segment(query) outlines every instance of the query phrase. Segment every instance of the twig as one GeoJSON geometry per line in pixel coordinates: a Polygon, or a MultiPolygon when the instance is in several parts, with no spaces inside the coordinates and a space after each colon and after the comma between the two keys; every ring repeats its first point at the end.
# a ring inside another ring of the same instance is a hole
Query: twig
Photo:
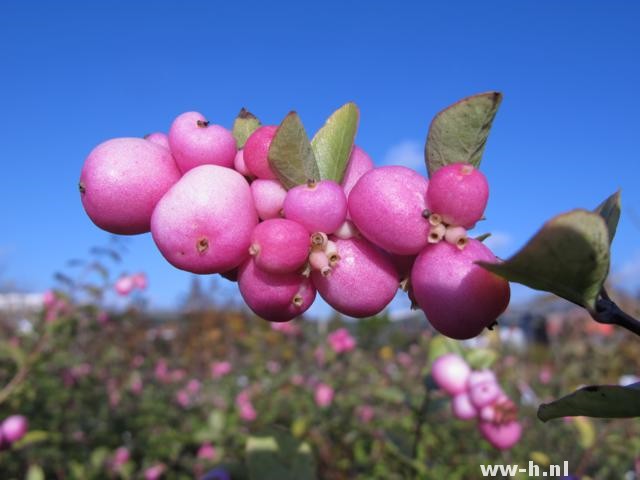
{"type": "Polygon", "coordinates": [[[0,405],[6,401],[13,392],[15,390],[25,381],[32,366],[37,360],[48,341],[48,333],[44,333],[40,338],[32,351],[24,362],[19,367],[16,373],[13,377],[0,391],[0,405]]]}
{"type": "Polygon", "coordinates": [[[384,440],[383,445],[389,453],[406,466],[410,467],[416,472],[424,475],[426,472],[426,466],[419,462],[413,458],[410,458],[400,451],[400,450],[393,442],[393,441],[384,435],[384,440]]]}
{"type": "Polygon", "coordinates": [[[429,402],[429,391],[427,390],[424,397],[423,401],[420,407],[416,412],[416,423],[414,433],[414,438],[411,453],[411,457],[416,460],[418,447],[421,441],[422,435],[422,427],[425,420],[426,414],[428,408],[429,402]]]}
{"type": "Polygon", "coordinates": [[[618,306],[609,296],[604,288],[601,290],[601,298],[597,299],[595,311],[590,311],[592,318],[599,323],[617,325],[630,331],[639,336],[640,336],[640,321],[623,311],[618,306]]]}

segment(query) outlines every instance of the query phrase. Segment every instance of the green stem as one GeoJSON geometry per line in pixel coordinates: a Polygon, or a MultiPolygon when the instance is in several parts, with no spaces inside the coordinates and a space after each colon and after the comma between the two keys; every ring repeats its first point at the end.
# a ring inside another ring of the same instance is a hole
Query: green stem
{"type": "Polygon", "coordinates": [[[415,460],[417,456],[418,448],[422,438],[422,426],[425,420],[426,415],[430,399],[428,389],[425,393],[424,398],[420,407],[416,412],[416,423],[414,433],[414,438],[411,452],[411,457],[415,460]]]}
{"type": "Polygon", "coordinates": [[[24,383],[32,366],[38,359],[48,340],[48,334],[44,333],[40,338],[32,351],[24,362],[19,367],[12,379],[0,390],[0,405],[5,402],[14,391],[24,383]]]}
{"type": "Polygon", "coordinates": [[[620,326],[639,336],[640,336],[640,321],[625,312],[611,299],[603,286],[601,293],[601,298],[597,299],[595,311],[591,311],[589,312],[594,320],[600,323],[616,325],[620,326]]]}

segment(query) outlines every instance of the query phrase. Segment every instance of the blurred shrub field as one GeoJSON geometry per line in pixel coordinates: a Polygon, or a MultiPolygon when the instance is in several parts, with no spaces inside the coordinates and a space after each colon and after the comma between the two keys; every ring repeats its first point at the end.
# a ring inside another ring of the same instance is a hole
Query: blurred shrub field
{"type": "MultiPolygon", "coordinates": [[[[102,309],[102,298],[111,285],[105,272],[102,285],[83,285],[81,296],[72,280],[47,300],[47,307],[27,324],[0,317],[0,420],[15,413],[27,416],[30,427],[25,437],[0,453],[0,479],[281,479],[481,479],[479,464],[502,463],[527,465],[531,459],[541,466],[568,461],[572,474],[580,478],[607,479],[636,478],[640,460],[640,422],[636,420],[600,420],[577,417],[543,423],[536,419],[537,404],[569,393],[584,383],[619,383],[622,376],[640,373],[637,339],[623,332],[596,327],[578,311],[569,309],[547,314],[544,338],[525,343],[501,342],[498,328],[473,345],[447,341],[424,326],[416,329],[382,316],[349,323],[338,317],[322,324],[302,319],[281,325],[270,324],[240,309],[211,307],[179,313],[159,320],[134,301],[117,313],[102,309]],[[430,362],[447,351],[461,352],[475,368],[493,368],[507,394],[517,402],[524,433],[521,441],[510,451],[498,452],[481,438],[475,422],[454,419],[448,397],[434,386],[429,376],[430,362]]],[[[628,311],[637,311],[637,303],[627,304],[628,311]]]]}

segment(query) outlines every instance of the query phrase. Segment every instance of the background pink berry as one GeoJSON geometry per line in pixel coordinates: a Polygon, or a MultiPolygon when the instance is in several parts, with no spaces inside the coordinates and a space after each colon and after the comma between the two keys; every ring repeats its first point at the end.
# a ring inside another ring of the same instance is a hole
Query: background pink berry
{"type": "Polygon", "coordinates": [[[4,420],[0,425],[0,431],[3,438],[7,441],[11,443],[17,442],[19,440],[25,435],[28,429],[28,421],[26,417],[22,415],[11,415],[4,420]]]}
{"type": "Polygon", "coordinates": [[[448,353],[437,358],[434,362],[431,369],[431,374],[439,387],[452,396],[466,392],[468,379],[471,374],[471,369],[465,360],[458,355],[452,353],[448,353]]]}
{"type": "Polygon", "coordinates": [[[469,397],[467,393],[463,392],[456,394],[452,399],[452,410],[455,417],[462,420],[468,420],[476,418],[478,414],[477,410],[471,402],[469,397]]]}
{"type": "Polygon", "coordinates": [[[482,421],[477,424],[482,435],[491,445],[500,450],[507,450],[513,447],[520,440],[522,433],[522,426],[517,420],[502,424],[498,424],[490,422],[482,422],[482,421]]]}

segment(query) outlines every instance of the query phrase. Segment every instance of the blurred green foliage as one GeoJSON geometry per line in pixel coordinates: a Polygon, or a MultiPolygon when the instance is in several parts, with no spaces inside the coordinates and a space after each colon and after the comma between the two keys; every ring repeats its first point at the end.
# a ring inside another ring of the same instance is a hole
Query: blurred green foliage
{"type": "Polygon", "coordinates": [[[636,420],[559,419],[543,425],[535,416],[537,404],[562,395],[588,383],[617,383],[622,375],[640,372],[636,338],[625,332],[591,329],[592,321],[578,310],[549,315],[549,343],[532,343],[521,349],[500,341],[498,330],[484,334],[482,346],[468,346],[433,335],[426,327],[420,334],[382,316],[348,324],[338,317],[325,324],[296,320],[297,332],[287,334],[242,311],[219,309],[179,314],[161,320],[135,307],[105,318],[98,301],[77,303],[71,301],[56,320],[34,319],[35,330],[20,332],[4,321],[0,365],[0,388],[11,380],[23,365],[29,366],[24,380],[0,405],[0,419],[17,412],[26,415],[31,423],[28,436],[0,454],[1,479],[143,479],[146,468],[163,463],[165,479],[197,478],[221,464],[237,478],[406,479],[479,479],[479,465],[493,463],[526,464],[531,460],[558,465],[567,460],[573,472],[595,479],[621,478],[625,472],[634,471],[640,450],[640,422],[636,420]],[[475,422],[453,419],[448,397],[434,388],[428,377],[431,360],[451,349],[463,353],[476,368],[489,367],[495,370],[506,393],[521,405],[519,417],[524,426],[523,440],[511,450],[499,453],[481,438],[475,422]],[[325,334],[345,325],[357,339],[357,349],[336,355],[325,334]],[[336,394],[328,407],[319,407],[314,399],[314,388],[320,383],[331,386],[336,394]],[[254,420],[243,419],[241,401],[248,401],[257,412],[254,420]],[[113,466],[117,448],[125,447],[131,455],[122,465],[113,466]],[[212,363],[230,361],[230,373],[213,375],[212,363]],[[197,458],[202,444],[212,445],[215,455],[197,458]],[[29,362],[30,353],[40,345],[40,353],[29,362]],[[369,407],[370,418],[363,415],[363,406],[369,407]]]}

